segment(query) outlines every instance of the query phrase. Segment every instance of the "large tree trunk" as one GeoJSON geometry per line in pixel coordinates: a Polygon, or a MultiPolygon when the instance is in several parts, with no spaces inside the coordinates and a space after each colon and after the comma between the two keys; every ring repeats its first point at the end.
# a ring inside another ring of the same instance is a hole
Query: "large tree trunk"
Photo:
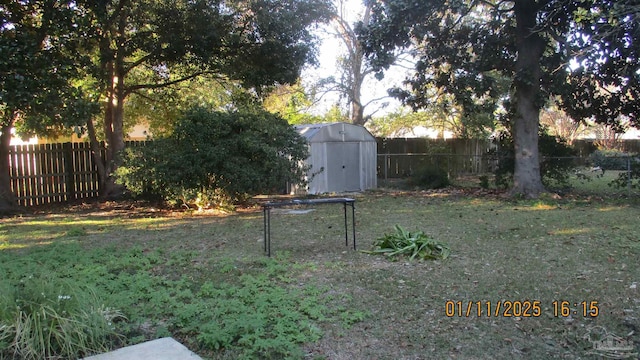
{"type": "MultiPolygon", "coordinates": [[[[357,125],[364,125],[368,119],[364,117],[364,110],[365,106],[362,102],[362,88],[364,80],[366,76],[366,70],[363,70],[365,56],[364,51],[355,31],[353,30],[341,13],[335,20],[342,41],[347,48],[348,53],[348,57],[342,68],[343,78],[341,83],[343,87],[341,91],[346,94],[350,113],[350,122],[357,125]]],[[[362,21],[365,25],[370,23],[371,19],[371,11],[374,3],[372,2],[366,6],[362,21]]]]}
{"type": "Polygon", "coordinates": [[[125,72],[122,66],[122,61],[116,63],[115,70],[115,74],[112,78],[111,101],[107,104],[108,108],[107,115],[110,117],[104,121],[108,129],[105,129],[108,141],[107,153],[106,172],[107,177],[103,191],[103,196],[108,197],[119,197],[124,191],[124,187],[117,184],[114,175],[115,171],[121,163],[121,154],[125,147],[124,136],[124,103],[126,96],[124,88],[124,81],[125,72]]]}
{"type": "Polygon", "coordinates": [[[102,125],[105,138],[105,146],[104,153],[99,141],[93,120],[88,120],[87,125],[88,133],[94,159],[97,167],[100,180],[100,192],[102,197],[107,198],[115,198],[120,196],[124,191],[124,187],[116,183],[114,173],[120,163],[120,155],[125,146],[124,137],[124,103],[126,94],[123,82],[124,72],[122,65],[114,65],[114,61],[110,61],[103,66],[111,74],[110,83],[106,92],[106,96],[104,114],[102,125]]]}
{"type": "Polygon", "coordinates": [[[0,216],[19,212],[23,209],[18,204],[17,198],[11,189],[11,184],[9,164],[9,155],[11,135],[11,130],[13,126],[13,121],[10,121],[9,124],[3,125],[1,129],[0,140],[0,216]]]}
{"type": "Polygon", "coordinates": [[[539,152],[538,148],[540,103],[540,87],[541,71],[540,62],[546,45],[544,40],[534,31],[538,9],[535,0],[521,0],[515,2],[515,7],[518,56],[516,63],[515,88],[516,114],[512,127],[515,150],[514,184],[511,190],[512,195],[521,195],[531,199],[540,195],[545,190],[541,180],[539,152]]]}
{"type": "MultiPolygon", "coordinates": [[[[126,1],[122,1],[118,10],[118,19],[117,23],[115,49],[105,37],[101,43],[101,52],[106,60],[103,64],[103,68],[109,75],[109,83],[106,90],[106,97],[103,127],[105,138],[105,156],[104,160],[97,150],[97,146],[92,145],[97,162],[104,164],[104,168],[101,172],[101,196],[108,198],[116,198],[122,195],[125,189],[122,185],[117,184],[114,174],[121,162],[121,154],[125,147],[124,136],[124,102],[127,96],[125,85],[125,78],[127,74],[125,62],[125,38],[128,16],[126,9],[126,1]]],[[[93,138],[92,143],[97,141],[93,138]]]]}
{"type": "Polygon", "coordinates": [[[365,121],[364,116],[364,107],[362,104],[362,97],[361,93],[364,79],[364,75],[362,72],[363,60],[364,56],[361,44],[356,40],[358,39],[353,37],[351,46],[349,48],[349,55],[350,59],[349,64],[350,79],[348,79],[350,84],[348,91],[349,93],[348,97],[350,108],[350,114],[351,122],[356,125],[364,125],[365,121]]]}
{"type": "Polygon", "coordinates": [[[114,173],[121,163],[121,154],[125,147],[124,136],[124,103],[126,96],[123,83],[124,70],[119,66],[115,66],[114,72],[105,111],[104,128],[106,143],[106,157],[104,160],[104,169],[101,182],[102,186],[101,193],[103,197],[111,198],[118,197],[124,192],[124,187],[116,183],[114,173]]]}
{"type": "Polygon", "coordinates": [[[116,184],[115,172],[121,164],[121,154],[125,147],[124,136],[124,103],[127,96],[125,88],[125,78],[127,74],[125,62],[125,46],[126,30],[129,17],[129,13],[127,5],[127,1],[122,1],[117,25],[116,48],[114,54],[113,61],[110,65],[111,72],[109,94],[110,101],[107,105],[108,109],[106,113],[109,118],[105,118],[105,132],[108,144],[107,149],[106,175],[107,175],[103,190],[103,196],[109,198],[116,198],[121,196],[125,190],[124,186],[116,184]]]}
{"type": "Polygon", "coordinates": [[[361,102],[361,96],[360,89],[362,85],[362,81],[360,81],[360,84],[354,87],[352,96],[351,101],[351,122],[356,125],[360,125],[363,126],[365,123],[364,112],[364,108],[361,102]]]}

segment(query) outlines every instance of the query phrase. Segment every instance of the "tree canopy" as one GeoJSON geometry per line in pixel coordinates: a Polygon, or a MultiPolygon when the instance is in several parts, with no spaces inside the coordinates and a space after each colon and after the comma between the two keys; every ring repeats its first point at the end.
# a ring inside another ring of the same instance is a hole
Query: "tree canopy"
{"type": "Polygon", "coordinates": [[[381,69],[388,66],[397,47],[412,47],[418,60],[414,76],[406,80],[410,90],[400,94],[405,102],[419,108],[428,106],[432,100],[427,89],[432,85],[452,95],[457,105],[462,108],[463,116],[477,116],[481,114],[499,115],[514,136],[515,164],[513,193],[534,197],[544,190],[540,178],[538,143],[539,116],[541,108],[552,95],[559,95],[561,107],[577,121],[592,118],[599,122],[617,123],[623,115],[637,124],[640,73],[638,31],[640,26],[638,0],[615,1],[595,0],[517,0],[511,1],[443,0],[417,1],[401,0],[372,1],[374,5],[371,25],[359,27],[370,61],[381,69]]]}
{"type": "MultiPolygon", "coordinates": [[[[124,147],[124,105],[130,95],[149,96],[150,91],[174,85],[205,74],[218,76],[222,79],[233,79],[259,92],[264,85],[295,82],[303,65],[314,60],[314,39],[309,27],[325,18],[330,6],[323,0],[254,0],[250,1],[192,0],[163,1],[155,0],[130,1],[126,0],[106,0],[97,2],[90,1],[79,3],[85,9],[88,19],[89,51],[94,54],[94,76],[98,81],[104,106],[103,128],[107,145],[107,158],[98,160],[104,194],[119,193],[111,175],[119,163],[118,155],[124,147]]],[[[93,144],[98,147],[94,123],[89,122],[87,128],[93,144]]]]}
{"type": "Polygon", "coordinates": [[[74,26],[81,16],[72,2],[26,1],[24,2],[6,2],[0,5],[0,211],[9,211],[17,206],[15,196],[10,192],[8,153],[13,129],[19,136],[52,134],[66,127],[79,124],[93,113],[95,108],[86,98],[81,87],[74,83],[87,59],[78,53],[82,41],[81,34],[76,33],[74,26]]]}
{"type": "MultiPolygon", "coordinates": [[[[91,140],[105,196],[119,190],[112,175],[119,163],[125,140],[124,121],[127,100],[134,95],[150,101],[157,99],[156,94],[167,95],[160,90],[206,75],[225,81],[231,80],[259,94],[263,87],[281,83],[295,83],[304,65],[315,60],[315,38],[311,30],[313,25],[328,19],[330,4],[324,0],[139,0],[104,0],[94,1],[31,0],[0,3],[0,63],[2,132],[7,148],[10,128],[22,124],[25,131],[49,130],[79,117],[66,116],[72,110],[76,113],[83,111],[82,119],[91,140]],[[84,105],[83,99],[102,107],[100,123],[91,114],[95,107],[84,105]],[[98,134],[103,134],[107,146],[105,159],[101,155],[98,134]]],[[[0,184],[0,195],[9,194],[8,171],[5,154],[0,154],[4,158],[0,171],[6,177],[0,184]]]]}

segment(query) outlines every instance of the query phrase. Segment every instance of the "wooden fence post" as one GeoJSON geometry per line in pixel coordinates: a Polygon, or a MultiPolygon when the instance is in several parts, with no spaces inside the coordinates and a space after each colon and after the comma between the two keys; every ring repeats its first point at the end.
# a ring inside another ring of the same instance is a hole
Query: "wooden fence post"
{"type": "Polygon", "coordinates": [[[76,194],[74,174],[75,172],[73,162],[73,151],[71,142],[67,142],[63,144],[63,156],[64,160],[63,165],[63,171],[65,182],[65,197],[66,201],[75,200],[76,198],[76,194]]]}

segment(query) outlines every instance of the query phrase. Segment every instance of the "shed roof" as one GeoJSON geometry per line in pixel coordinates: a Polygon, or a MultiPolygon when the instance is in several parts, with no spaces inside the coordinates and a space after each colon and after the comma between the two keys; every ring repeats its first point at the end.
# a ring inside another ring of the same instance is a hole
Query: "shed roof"
{"type": "Polygon", "coordinates": [[[313,124],[297,125],[294,127],[298,132],[298,133],[306,138],[309,143],[318,142],[362,142],[377,141],[365,127],[342,122],[337,123],[329,123],[313,124]]]}

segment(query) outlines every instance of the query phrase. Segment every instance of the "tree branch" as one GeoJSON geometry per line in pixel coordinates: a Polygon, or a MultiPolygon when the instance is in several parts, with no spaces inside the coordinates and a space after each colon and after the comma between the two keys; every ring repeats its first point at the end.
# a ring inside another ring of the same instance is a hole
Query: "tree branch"
{"type": "Polygon", "coordinates": [[[391,98],[392,97],[388,95],[386,96],[382,96],[371,100],[362,105],[365,108],[371,104],[375,102],[381,101],[382,100],[391,98]]]}
{"type": "Polygon", "coordinates": [[[125,89],[125,94],[128,95],[139,90],[146,89],[155,89],[162,88],[170,86],[193,79],[203,75],[212,75],[218,73],[211,71],[200,71],[183,77],[165,82],[157,83],[140,84],[129,86],[125,89]]]}
{"type": "Polygon", "coordinates": [[[152,56],[152,54],[150,53],[144,56],[143,56],[137,60],[125,66],[125,74],[127,74],[132,70],[144,63],[148,61],[152,56]]]}

